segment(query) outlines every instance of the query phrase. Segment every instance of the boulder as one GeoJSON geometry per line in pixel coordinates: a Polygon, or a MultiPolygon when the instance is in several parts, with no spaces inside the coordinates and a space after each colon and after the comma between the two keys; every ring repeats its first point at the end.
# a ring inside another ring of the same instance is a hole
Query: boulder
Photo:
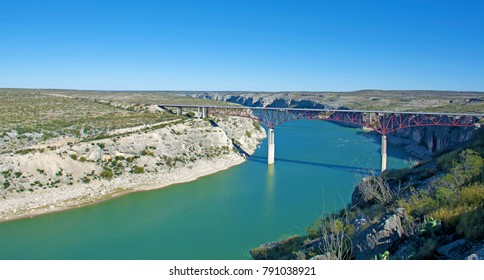
{"type": "Polygon", "coordinates": [[[474,241],[463,239],[458,240],[454,241],[438,248],[436,250],[440,255],[443,259],[457,260],[461,260],[465,259],[470,260],[480,260],[484,259],[484,242],[480,241],[474,241]]]}
{"type": "Polygon", "coordinates": [[[484,246],[482,247],[477,252],[470,255],[465,259],[468,260],[484,260],[484,246]]]}
{"type": "Polygon", "coordinates": [[[395,212],[380,219],[380,221],[364,230],[354,238],[353,252],[355,259],[372,259],[376,256],[383,253],[391,248],[396,242],[400,240],[405,233],[403,226],[406,219],[405,209],[399,207],[395,212]]]}
{"type": "Polygon", "coordinates": [[[317,255],[309,259],[312,260],[331,260],[331,258],[330,253],[328,253],[321,255],[317,255]]]}

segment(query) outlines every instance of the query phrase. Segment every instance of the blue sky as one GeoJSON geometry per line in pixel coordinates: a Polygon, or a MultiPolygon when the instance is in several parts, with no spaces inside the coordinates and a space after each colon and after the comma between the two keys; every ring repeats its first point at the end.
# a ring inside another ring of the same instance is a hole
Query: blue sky
{"type": "Polygon", "coordinates": [[[0,87],[149,90],[177,90],[346,91],[364,89],[423,89],[484,91],[484,1],[376,0],[370,1],[164,1],[50,1],[0,0],[0,87]]]}

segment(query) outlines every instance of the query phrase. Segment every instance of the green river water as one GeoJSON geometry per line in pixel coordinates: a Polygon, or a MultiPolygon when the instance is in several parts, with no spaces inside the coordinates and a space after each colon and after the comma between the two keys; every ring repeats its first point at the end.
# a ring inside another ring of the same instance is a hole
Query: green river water
{"type": "MultiPolygon", "coordinates": [[[[378,169],[380,164],[380,144],[378,139],[365,136],[361,130],[343,127],[324,121],[295,121],[278,126],[275,131],[276,161],[274,166],[268,167],[266,163],[266,142],[264,141],[254,155],[245,163],[189,183],[179,184],[153,191],[134,193],[97,204],[67,211],[4,223],[0,223],[0,259],[250,259],[249,250],[261,244],[304,232],[307,227],[324,212],[329,212],[344,207],[350,200],[355,183],[371,168],[378,169]]],[[[408,166],[410,156],[401,149],[390,145],[388,163],[390,169],[408,166]]]]}

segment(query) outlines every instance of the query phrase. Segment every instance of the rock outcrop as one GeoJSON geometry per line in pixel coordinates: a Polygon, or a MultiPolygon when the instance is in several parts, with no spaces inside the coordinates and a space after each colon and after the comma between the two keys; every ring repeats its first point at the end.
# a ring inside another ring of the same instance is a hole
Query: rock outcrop
{"type": "Polygon", "coordinates": [[[353,254],[356,259],[371,259],[383,253],[389,249],[406,234],[405,227],[406,220],[405,209],[401,208],[398,208],[391,214],[384,217],[377,223],[367,228],[356,236],[353,241],[353,254]]]}
{"type": "Polygon", "coordinates": [[[419,127],[397,130],[388,136],[388,141],[393,144],[404,146],[407,151],[421,158],[429,158],[434,152],[440,152],[456,148],[457,147],[470,140],[473,136],[476,130],[475,128],[455,127],[419,127]]]}

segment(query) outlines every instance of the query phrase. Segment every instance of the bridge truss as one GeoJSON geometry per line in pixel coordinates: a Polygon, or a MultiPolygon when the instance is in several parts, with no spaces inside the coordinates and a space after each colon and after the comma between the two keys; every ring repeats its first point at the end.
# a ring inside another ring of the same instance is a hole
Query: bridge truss
{"type": "Polygon", "coordinates": [[[382,135],[381,148],[381,172],[385,171],[387,166],[387,137],[386,135],[397,130],[413,127],[434,126],[461,127],[473,127],[484,118],[484,114],[450,113],[410,112],[372,111],[342,110],[320,109],[271,108],[261,107],[212,106],[185,105],[158,105],[162,109],[176,108],[177,113],[181,114],[183,109],[198,110],[199,117],[223,117],[232,116],[249,118],[259,121],[268,128],[268,164],[274,164],[274,128],[279,125],[287,121],[303,119],[314,120],[322,120],[336,122],[346,123],[368,128],[381,134],[382,135]]]}
{"type": "Polygon", "coordinates": [[[371,129],[383,135],[386,135],[397,130],[411,127],[434,126],[465,127],[471,127],[484,118],[484,114],[467,114],[445,113],[407,112],[367,111],[345,110],[312,109],[272,108],[250,107],[233,107],[212,106],[205,107],[207,116],[220,117],[233,116],[249,118],[260,121],[264,125],[269,128],[274,128],[279,125],[288,121],[304,119],[315,120],[322,120],[352,124],[371,129]]]}

